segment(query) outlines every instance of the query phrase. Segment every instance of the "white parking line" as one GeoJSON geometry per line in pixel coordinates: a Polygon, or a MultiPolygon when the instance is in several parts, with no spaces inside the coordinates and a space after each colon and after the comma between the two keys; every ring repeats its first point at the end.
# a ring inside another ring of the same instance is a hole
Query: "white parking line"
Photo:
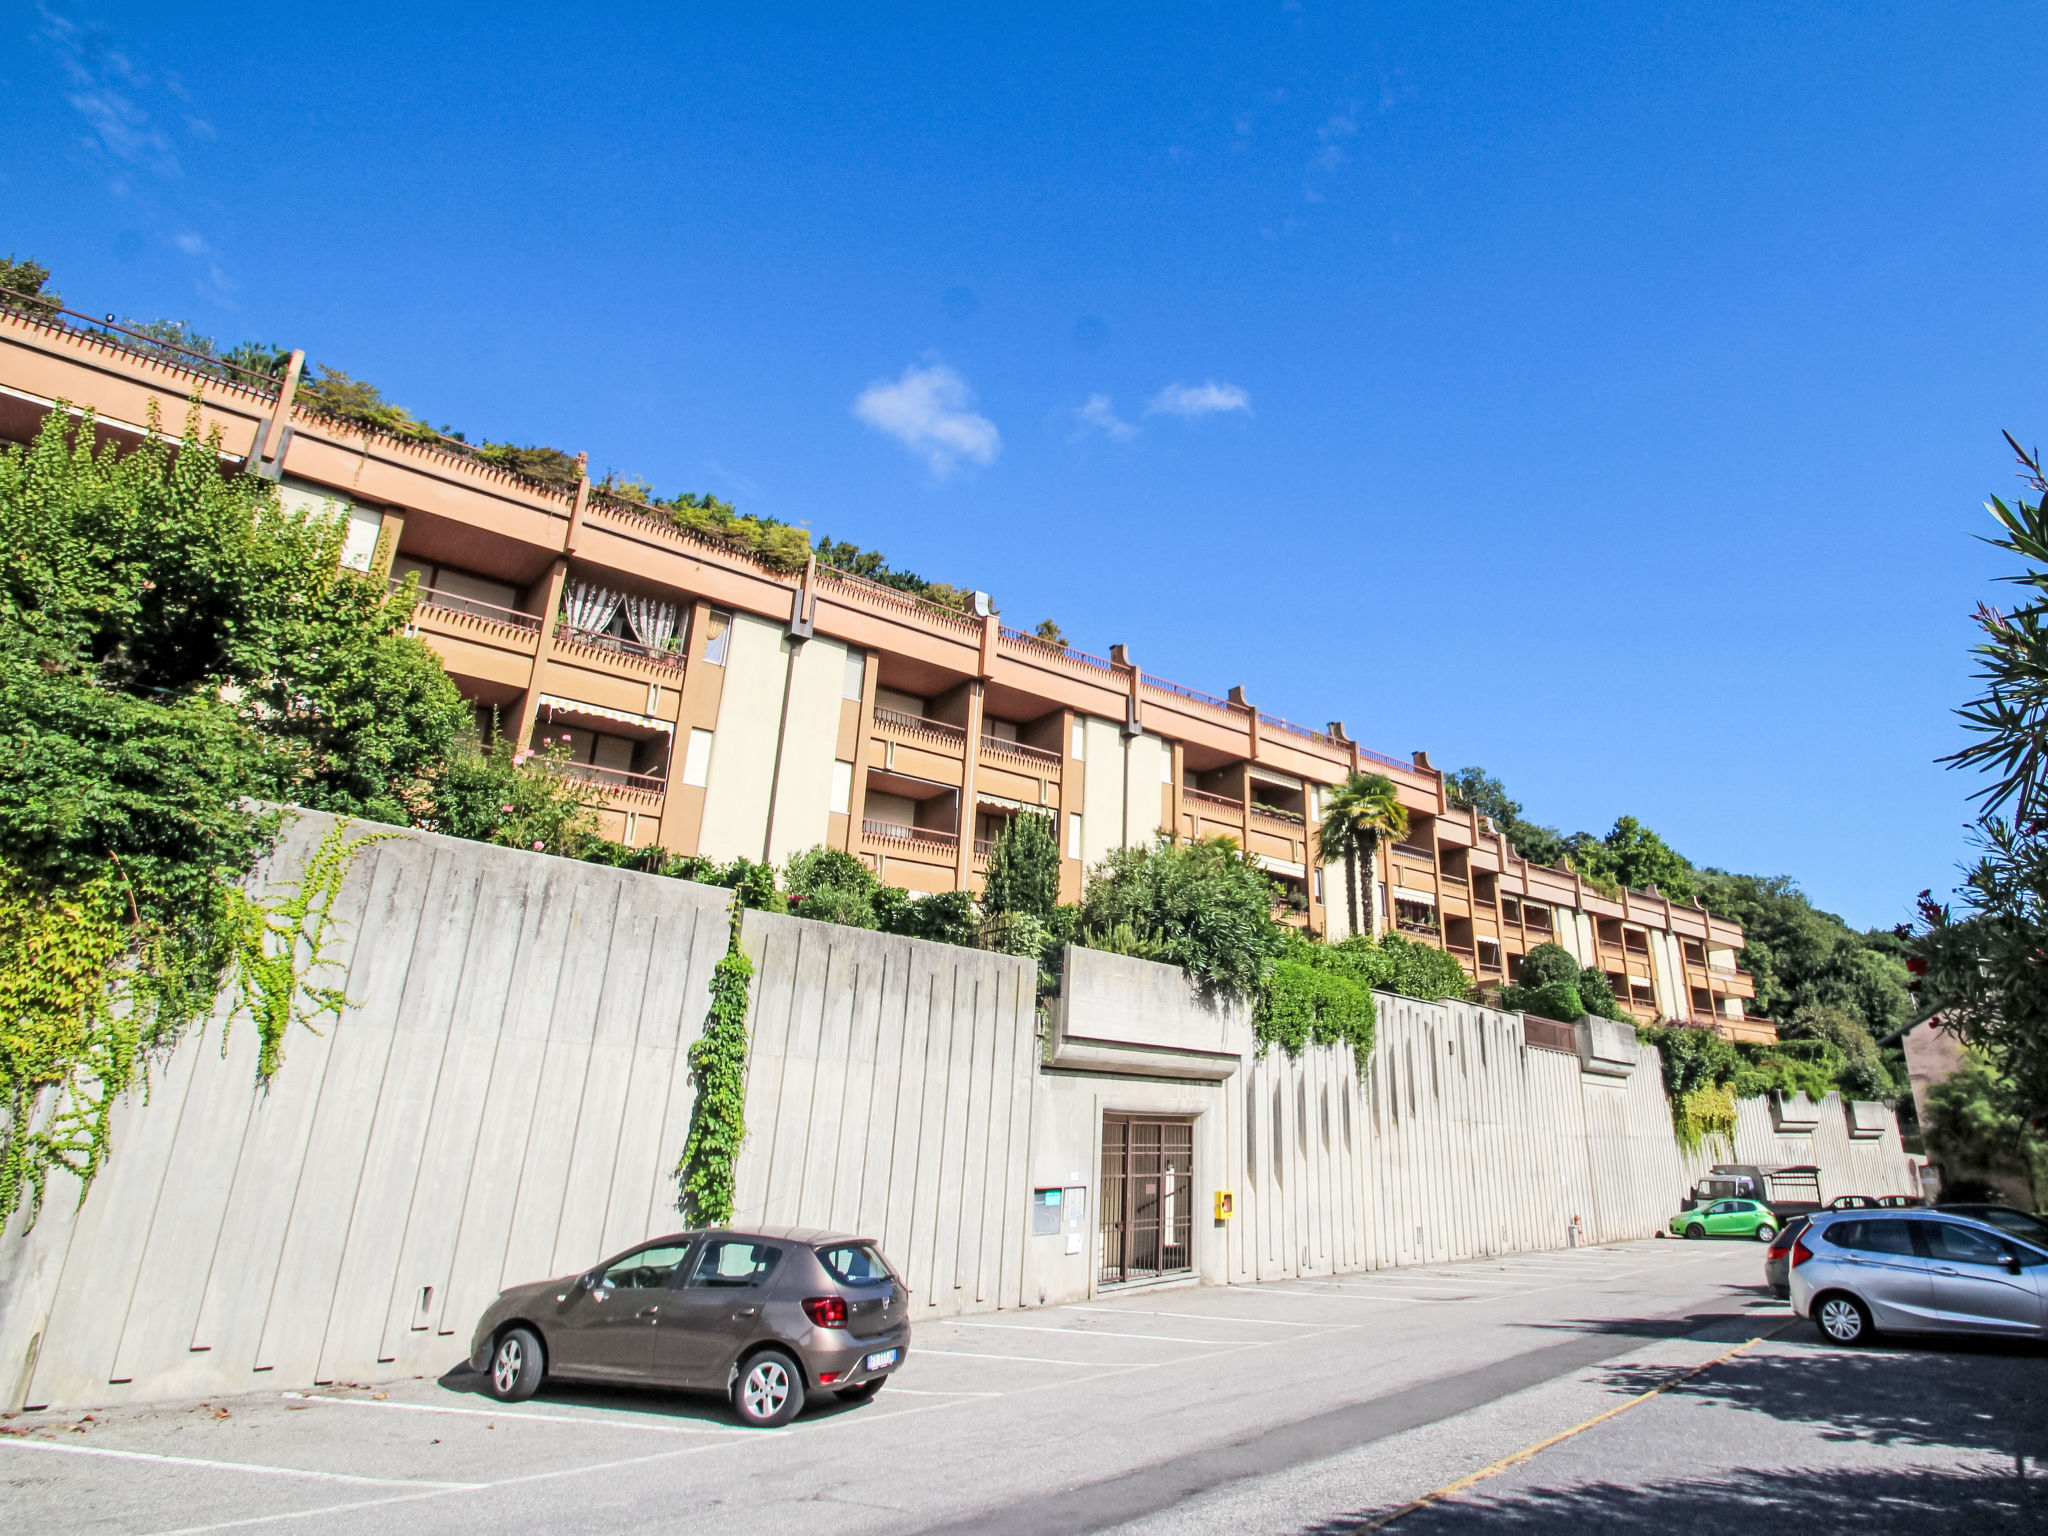
{"type": "Polygon", "coordinates": [[[892,1396],[903,1395],[914,1395],[940,1397],[994,1398],[1006,1395],[998,1392],[970,1391],[941,1391],[933,1389],[916,1389],[899,1386],[891,1386],[892,1396]]]}
{"type": "Polygon", "coordinates": [[[9,1438],[2,1443],[11,1448],[184,1466],[202,1469],[339,1482],[352,1484],[454,1491],[479,1489],[489,1485],[478,1483],[378,1477],[255,1464],[220,1461],[82,1445],[49,1442],[20,1438],[9,1438]]]}
{"type": "Polygon", "coordinates": [[[924,1346],[917,1351],[922,1356],[939,1356],[1010,1361],[1018,1363],[1039,1363],[1080,1368],[1099,1368],[1113,1365],[1117,1368],[1162,1363],[1169,1364],[1174,1362],[1107,1362],[1095,1360],[1069,1360],[940,1349],[924,1346]]]}
{"type": "Polygon", "coordinates": [[[973,1328],[1062,1334],[1073,1337],[1114,1338],[1212,1345],[1236,1342],[1227,1340],[1156,1335],[1088,1328],[1066,1328],[1048,1325],[1032,1325],[968,1322],[954,1322],[947,1325],[958,1328],[973,1328]]]}
{"type": "MultiPolygon", "coordinates": [[[[602,1418],[516,1410],[487,1410],[440,1405],[344,1398],[288,1391],[280,1394],[284,1398],[310,1403],[488,1418],[494,1421],[507,1422],[526,1420],[541,1422],[562,1422],[663,1433],[755,1436],[764,1432],[730,1426],[662,1424],[624,1418],[602,1418]]],[[[788,1433],[784,1430],[765,1432],[771,1434],[788,1433]]]]}
{"type": "Polygon", "coordinates": [[[1133,1309],[1071,1305],[1065,1310],[1116,1315],[1137,1315],[1162,1317],[1171,1319],[1253,1324],[1327,1330],[1343,1326],[1320,1322],[1310,1322],[1254,1317],[1234,1317],[1218,1314],[1191,1314],[1133,1309]]]}

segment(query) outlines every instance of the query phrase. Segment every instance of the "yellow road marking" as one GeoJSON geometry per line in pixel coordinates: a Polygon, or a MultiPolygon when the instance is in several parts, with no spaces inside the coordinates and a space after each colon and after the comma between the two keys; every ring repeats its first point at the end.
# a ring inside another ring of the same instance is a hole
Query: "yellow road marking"
{"type": "Polygon", "coordinates": [[[1387,1514],[1353,1529],[1362,1535],[1384,1529],[1404,1517],[1457,1494],[1531,1460],[1545,1450],[1582,1433],[1689,1380],[1742,1353],[1781,1330],[1775,1329],[1728,1349],[1721,1354],[1599,1414],[1417,1498],[1387,1514]]]}

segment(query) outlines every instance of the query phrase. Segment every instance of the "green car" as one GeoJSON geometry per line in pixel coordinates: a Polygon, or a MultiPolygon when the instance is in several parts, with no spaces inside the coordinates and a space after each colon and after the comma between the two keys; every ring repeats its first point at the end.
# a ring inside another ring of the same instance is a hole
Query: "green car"
{"type": "Polygon", "coordinates": [[[1673,1234],[1696,1240],[1710,1236],[1737,1236],[1767,1242],[1776,1234],[1780,1223],[1774,1213],[1762,1203],[1746,1199],[1722,1199],[1688,1211],[1682,1211],[1670,1221],[1669,1229],[1673,1234]]]}

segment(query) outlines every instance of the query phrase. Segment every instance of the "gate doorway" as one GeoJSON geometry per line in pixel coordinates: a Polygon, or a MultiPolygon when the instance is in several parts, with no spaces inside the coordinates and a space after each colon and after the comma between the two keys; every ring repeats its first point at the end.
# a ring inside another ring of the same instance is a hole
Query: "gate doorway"
{"type": "Polygon", "coordinates": [[[1184,1119],[1154,1119],[1111,1115],[1104,1118],[1099,1243],[1099,1284],[1110,1285],[1160,1278],[1191,1271],[1193,1219],[1192,1122],[1184,1119]]]}

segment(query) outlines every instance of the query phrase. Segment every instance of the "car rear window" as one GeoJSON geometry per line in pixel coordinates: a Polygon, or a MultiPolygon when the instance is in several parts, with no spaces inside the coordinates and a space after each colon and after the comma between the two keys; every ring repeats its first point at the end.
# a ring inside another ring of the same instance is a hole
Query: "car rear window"
{"type": "Polygon", "coordinates": [[[1836,1247],[1858,1251],[1910,1256],[1915,1253],[1912,1237],[1912,1223],[1898,1219],[1833,1222],[1825,1228],[1824,1235],[1836,1247]]]}
{"type": "Polygon", "coordinates": [[[822,1247],[817,1250],[821,1262],[829,1273],[842,1284],[857,1285],[885,1283],[894,1278],[886,1262],[872,1243],[851,1243],[822,1247]]]}

